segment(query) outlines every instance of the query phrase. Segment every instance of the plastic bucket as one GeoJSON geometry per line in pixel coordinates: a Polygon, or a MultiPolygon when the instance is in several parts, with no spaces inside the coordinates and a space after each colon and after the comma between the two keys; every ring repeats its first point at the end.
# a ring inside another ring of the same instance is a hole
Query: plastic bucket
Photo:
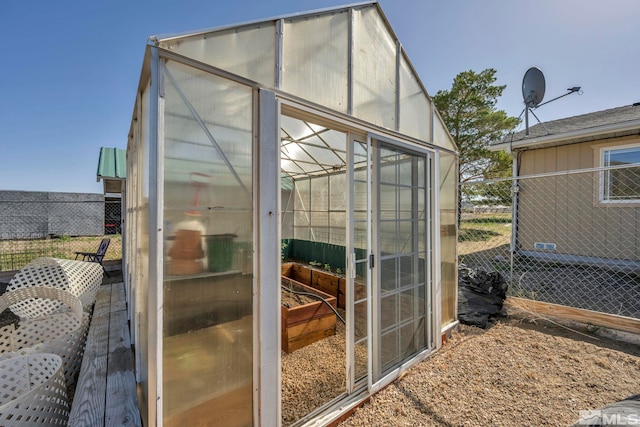
{"type": "Polygon", "coordinates": [[[208,264],[208,270],[212,272],[222,272],[231,270],[233,262],[234,244],[233,240],[235,239],[236,235],[232,234],[221,234],[217,235],[210,235],[206,236],[208,264]]]}

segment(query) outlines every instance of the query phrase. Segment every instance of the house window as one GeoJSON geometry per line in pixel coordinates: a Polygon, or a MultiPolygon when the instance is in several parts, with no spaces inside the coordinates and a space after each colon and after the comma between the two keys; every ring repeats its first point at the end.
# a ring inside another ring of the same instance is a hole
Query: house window
{"type": "Polygon", "coordinates": [[[601,165],[604,167],[620,167],[622,168],[609,169],[602,172],[601,179],[601,202],[640,202],[640,145],[633,145],[635,146],[613,147],[602,150],[602,161],[601,165]],[[623,167],[626,165],[632,167],[623,167]]]}

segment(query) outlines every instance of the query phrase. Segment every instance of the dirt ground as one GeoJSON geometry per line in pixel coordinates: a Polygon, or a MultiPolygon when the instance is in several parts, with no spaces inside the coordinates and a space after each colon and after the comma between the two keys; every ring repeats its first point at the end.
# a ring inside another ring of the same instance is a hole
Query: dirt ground
{"type": "Polygon", "coordinates": [[[640,346],[622,341],[615,341],[595,335],[593,329],[583,325],[564,326],[517,309],[510,309],[508,317],[501,318],[486,330],[462,325],[440,351],[412,368],[402,377],[375,395],[339,426],[559,426],[572,424],[579,419],[579,411],[597,408],[640,392],[640,346]]]}

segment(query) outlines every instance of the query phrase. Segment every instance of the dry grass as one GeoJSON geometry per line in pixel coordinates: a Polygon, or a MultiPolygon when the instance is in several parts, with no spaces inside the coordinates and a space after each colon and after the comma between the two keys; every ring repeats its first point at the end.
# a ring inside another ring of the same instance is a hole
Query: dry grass
{"type": "Polygon", "coordinates": [[[465,255],[496,248],[509,243],[511,238],[512,228],[510,214],[480,213],[478,214],[463,214],[460,224],[458,248],[459,255],[465,255]]]}
{"type": "Polygon", "coordinates": [[[55,238],[15,240],[4,240],[0,241],[0,271],[18,270],[35,258],[42,256],[66,259],[74,259],[76,255],[75,252],[95,252],[103,238],[107,237],[111,239],[110,244],[105,256],[105,260],[114,260],[122,258],[122,236],[118,234],[116,235],[75,237],[63,236],[55,238]]]}

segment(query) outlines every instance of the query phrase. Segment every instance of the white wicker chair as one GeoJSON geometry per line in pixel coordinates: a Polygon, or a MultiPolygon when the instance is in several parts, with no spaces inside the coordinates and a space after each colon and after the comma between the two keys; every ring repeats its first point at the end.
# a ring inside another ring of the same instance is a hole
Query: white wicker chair
{"type": "Polygon", "coordinates": [[[34,286],[10,291],[0,296],[0,313],[8,308],[14,312],[30,312],[30,317],[21,317],[17,329],[13,324],[0,328],[0,360],[7,359],[27,354],[40,353],[51,353],[59,355],[62,359],[64,377],[67,385],[71,391],[81,366],[89,323],[89,314],[83,311],[81,301],[69,292],[62,289],[40,286],[34,286]],[[54,303],[64,305],[68,307],[67,311],[54,311],[55,307],[54,303]]]}
{"type": "Polygon", "coordinates": [[[13,358],[0,361],[0,425],[16,427],[23,426],[40,426],[67,425],[70,408],[68,396],[62,371],[62,359],[57,355],[45,353],[37,353],[13,358]]]}
{"type": "MultiPolygon", "coordinates": [[[[66,290],[79,298],[85,311],[89,310],[95,302],[96,296],[103,277],[102,267],[98,263],[43,257],[33,260],[19,271],[12,279],[7,287],[8,291],[34,286],[47,286],[66,290]]],[[[34,317],[41,314],[42,310],[41,304],[53,304],[57,310],[61,307],[61,303],[38,301],[11,309],[15,314],[21,317],[34,317]]]]}

